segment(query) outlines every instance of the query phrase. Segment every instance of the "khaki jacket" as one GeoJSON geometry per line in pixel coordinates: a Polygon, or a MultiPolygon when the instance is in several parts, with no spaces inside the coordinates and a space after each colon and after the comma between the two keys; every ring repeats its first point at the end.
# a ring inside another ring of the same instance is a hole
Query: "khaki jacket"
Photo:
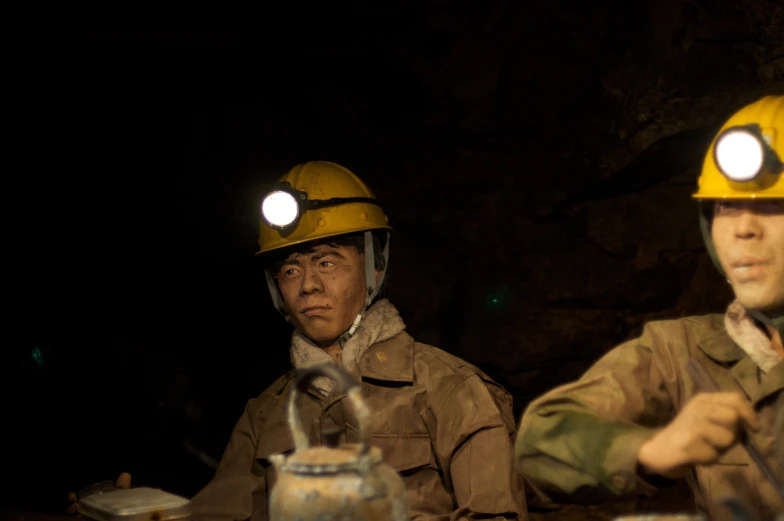
{"type": "MultiPolygon", "coordinates": [[[[513,469],[513,442],[515,423],[510,395],[477,368],[437,348],[417,343],[404,331],[390,339],[371,345],[358,361],[362,394],[372,413],[372,444],[382,449],[386,461],[401,474],[406,485],[409,512],[413,520],[501,519],[527,520],[522,481],[513,469]]],[[[297,371],[291,369],[255,399],[250,400],[231,437],[214,478],[193,500],[194,519],[267,520],[267,499],[277,477],[268,456],[293,450],[294,446],[287,422],[286,409],[297,371]]],[[[309,429],[311,444],[319,444],[324,431],[336,427],[342,431],[342,441],[358,442],[356,423],[350,402],[336,390],[325,396],[314,388],[300,395],[298,405],[303,427],[309,429]]]]}
{"type": "MultiPolygon", "coordinates": [[[[523,416],[516,445],[519,468],[540,496],[558,502],[597,502],[604,499],[655,490],[654,485],[641,479],[636,469],[636,456],[641,444],[672,419],[698,389],[686,369],[688,359],[697,358],[723,391],[735,391],[746,396],[758,413],[764,428],[753,436],[770,466],[781,474],[775,454],[776,444],[784,443],[781,434],[775,440],[774,425],[777,409],[784,407],[784,361],[780,362],[765,375],[725,331],[722,314],[648,323],[640,337],[616,347],[599,360],[580,380],[554,389],[530,404],[523,416]]],[[[742,446],[736,444],[713,465],[695,467],[687,478],[696,498],[697,508],[711,519],[724,519],[726,510],[717,503],[727,497],[739,498],[755,510],[761,520],[772,519],[784,509],[784,502],[765,479],[742,446]]]]}

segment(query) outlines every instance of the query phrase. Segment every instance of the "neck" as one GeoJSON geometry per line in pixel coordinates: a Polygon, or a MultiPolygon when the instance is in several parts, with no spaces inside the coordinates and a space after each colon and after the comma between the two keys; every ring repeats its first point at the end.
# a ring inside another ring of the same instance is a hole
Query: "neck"
{"type": "Polygon", "coordinates": [[[342,349],[339,338],[329,340],[321,341],[317,341],[312,339],[308,337],[315,345],[331,357],[335,361],[340,365],[342,349]]]}

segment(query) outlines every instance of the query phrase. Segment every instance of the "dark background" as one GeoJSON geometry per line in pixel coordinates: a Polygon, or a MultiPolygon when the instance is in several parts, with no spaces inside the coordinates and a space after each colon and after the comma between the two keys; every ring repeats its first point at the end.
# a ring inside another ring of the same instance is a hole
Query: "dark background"
{"type": "MultiPolygon", "coordinates": [[[[731,295],[702,250],[691,192],[710,138],[730,112],[764,94],[781,92],[784,73],[784,12],[779,2],[759,0],[519,3],[494,0],[459,4],[426,0],[375,5],[355,3],[296,6],[255,18],[253,31],[230,33],[125,32],[105,33],[49,32],[28,41],[20,72],[10,82],[22,88],[12,104],[23,113],[16,135],[22,154],[23,210],[5,224],[21,232],[20,267],[6,274],[23,291],[7,317],[13,340],[3,348],[4,485],[0,507],[52,512],[64,510],[66,492],[129,471],[135,482],[190,496],[207,482],[247,399],[259,393],[288,366],[288,327],[272,308],[255,254],[259,203],[266,187],[296,163],[317,159],[340,162],[363,178],[383,201],[393,227],[389,294],[418,340],[436,345],[481,366],[515,394],[517,414],[537,393],[576,377],[607,349],[638,332],[644,321],[722,310],[731,295]]],[[[595,510],[600,517],[635,507],[627,504],[595,510]]],[[[554,519],[577,510],[566,509],[543,516],[554,519]]],[[[5,192],[13,208],[18,191],[5,192]]]]}

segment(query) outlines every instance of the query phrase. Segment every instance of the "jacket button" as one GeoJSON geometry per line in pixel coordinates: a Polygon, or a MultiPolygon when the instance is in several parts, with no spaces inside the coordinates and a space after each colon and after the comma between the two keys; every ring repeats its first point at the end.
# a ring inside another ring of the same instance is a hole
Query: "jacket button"
{"type": "Polygon", "coordinates": [[[613,486],[620,490],[625,490],[628,484],[628,480],[624,476],[620,474],[614,474],[611,478],[611,482],[613,486]]]}

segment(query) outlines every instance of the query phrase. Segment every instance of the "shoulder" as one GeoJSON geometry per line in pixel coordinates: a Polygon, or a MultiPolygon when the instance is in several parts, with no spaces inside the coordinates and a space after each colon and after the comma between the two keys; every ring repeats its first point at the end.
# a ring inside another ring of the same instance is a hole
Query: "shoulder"
{"type": "Polygon", "coordinates": [[[501,410],[508,410],[511,415],[512,398],[508,391],[479,368],[463,359],[431,345],[415,342],[414,347],[414,356],[415,376],[419,382],[424,383],[432,393],[440,395],[448,395],[458,387],[462,385],[472,386],[479,393],[487,393],[501,410]]]}
{"type": "Polygon", "coordinates": [[[415,374],[418,380],[426,379],[435,382],[444,379],[459,381],[467,379],[478,374],[478,369],[471,364],[460,358],[434,346],[417,342],[414,342],[414,360],[415,374]]]}
{"type": "Polygon", "coordinates": [[[296,369],[291,369],[282,375],[256,397],[249,400],[246,406],[246,412],[254,423],[263,422],[271,413],[275,409],[280,406],[287,394],[287,390],[293,383],[296,373],[296,369]]]}
{"type": "Polygon", "coordinates": [[[608,352],[599,363],[601,368],[624,366],[632,366],[647,360],[655,363],[659,370],[673,377],[686,366],[689,360],[701,352],[716,360],[728,361],[737,359],[739,350],[727,333],[724,327],[724,316],[718,314],[689,316],[670,320],[659,320],[646,323],[640,335],[625,342],[608,352]]]}
{"type": "Polygon", "coordinates": [[[691,316],[668,320],[651,321],[645,325],[642,336],[648,336],[655,340],[663,341],[669,343],[682,343],[688,345],[700,345],[704,340],[724,333],[724,316],[720,314],[708,314],[691,316]]]}
{"type": "Polygon", "coordinates": [[[480,369],[466,361],[439,348],[426,344],[414,342],[414,358],[415,364],[444,375],[451,374],[464,378],[464,379],[476,375],[486,376],[480,369]]]}
{"type": "Polygon", "coordinates": [[[278,378],[263,391],[262,391],[260,395],[252,400],[261,400],[273,398],[285,394],[286,389],[296,376],[296,369],[291,368],[278,378]]]}

